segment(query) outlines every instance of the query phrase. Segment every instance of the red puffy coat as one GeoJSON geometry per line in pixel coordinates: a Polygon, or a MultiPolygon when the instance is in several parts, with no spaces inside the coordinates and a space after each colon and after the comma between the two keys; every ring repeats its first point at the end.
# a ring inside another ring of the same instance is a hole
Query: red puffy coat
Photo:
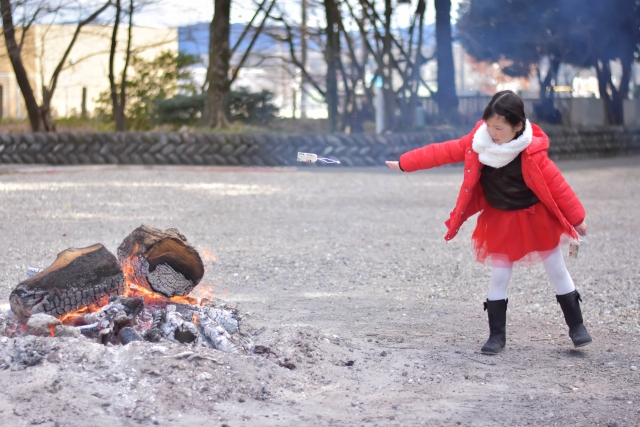
{"type": "MultiPolygon", "coordinates": [[[[400,166],[403,171],[411,172],[464,161],[464,179],[454,208],[445,224],[449,228],[444,240],[451,240],[458,232],[461,225],[470,217],[483,209],[486,203],[479,181],[482,165],[479,160],[479,155],[472,148],[473,136],[484,121],[479,121],[471,133],[459,139],[429,145],[407,152],[400,157],[400,166]]],[[[585,211],[581,203],[556,166],[547,155],[549,144],[548,136],[537,126],[532,124],[533,135],[531,143],[522,153],[522,172],[526,184],[546,207],[558,218],[566,233],[576,239],[578,237],[573,227],[582,223],[585,218],[585,211]]]]}

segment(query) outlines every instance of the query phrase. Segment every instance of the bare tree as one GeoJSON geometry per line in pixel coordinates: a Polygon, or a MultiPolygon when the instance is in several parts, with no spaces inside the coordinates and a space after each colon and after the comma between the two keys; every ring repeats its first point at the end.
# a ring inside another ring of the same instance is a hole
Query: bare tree
{"type": "MultiPolygon", "coordinates": [[[[420,75],[421,67],[434,57],[427,58],[423,54],[423,27],[426,5],[423,0],[419,0],[409,32],[408,44],[394,36],[391,25],[393,10],[392,5],[389,1],[385,0],[384,19],[376,12],[374,1],[359,0],[362,12],[362,20],[358,20],[354,9],[347,0],[345,2],[359,27],[363,42],[363,49],[374,57],[376,65],[374,76],[382,78],[385,103],[385,129],[394,130],[401,127],[412,129],[415,125],[414,121],[417,104],[417,94],[419,86],[424,86],[429,92],[434,93],[420,75]],[[400,78],[401,83],[398,87],[394,87],[394,75],[400,78]],[[372,31],[373,43],[369,42],[370,35],[365,26],[365,22],[372,31]],[[417,20],[419,22],[417,40],[413,39],[417,20]],[[400,109],[401,115],[396,117],[396,109],[400,109]],[[383,28],[384,32],[380,31],[379,26],[383,28]]],[[[363,76],[362,83],[366,89],[367,99],[371,102],[371,88],[367,86],[363,76]]],[[[365,67],[367,54],[361,67],[365,67]]]]}
{"type": "Polygon", "coordinates": [[[386,0],[383,15],[377,13],[374,0],[337,1],[333,0],[322,0],[320,4],[327,20],[327,26],[314,30],[304,27],[297,32],[284,13],[272,18],[282,24],[284,31],[271,31],[270,35],[279,41],[287,43],[289,47],[287,60],[301,73],[302,77],[314,94],[319,94],[328,107],[329,129],[350,132],[361,132],[363,121],[372,119],[374,114],[374,85],[377,78],[382,78],[385,94],[385,108],[388,119],[385,129],[415,128],[415,112],[418,102],[418,87],[425,87],[430,93],[434,93],[420,75],[421,67],[435,57],[426,57],[423,53],[423,28],[426,5],[424,0],[419,1],[412,21],[408,43],[395,35],[391,24],[394,11],[392,3],[386,0]],[[303,37],[308,34],[313,43],[323,52],[327,65],[326,72],[305,65],[305,61],[299,57],[298,46],[303,46],[303,37]],[[357,33],[349,30],[354,24],[358,27],[357,33]]]}
{"type": "MultiPolygon", "coordinates": [[[[115,6],[116,10],[111,40],[109,60],[109,79],[113,114],[117,132],[126,130],[125,116],[124,114],[126,99],[126,73],[130,57],[131,29],[131,25],[129,25],[129,35],[127,44],[125,64],[120,85],[120,93],[118,93],[118,89],[115,78],[115,61],[117,46],[117,38],[123,7],[122,9],[121,0],[116,0],[115,6]]],[[[131,22],[133,12],[133,7],[130,8],[129,18],[131,22]]]]}
{"type": "Polygon", "coordinates": [[[205,107],[201,122],[203,126],[215,128],[224,127],[229,125],[227,114],[229,78],[230,48],[230,20],[231,0],[214,0],[214,15],[210,27],[209,65],[207,74],[208,86],[205,107]]]}
{"type": "Polygon", "coordinates": [[[28,33],[36,22],[45,16],[59,13],[70,6],[67,2],[55,2],[43,0],[35,1],[26,0],[20,1],[0,0],[0,11],[2,15],[3,31],[8,53],[18,84],[23,95],[31,126],[33,131],[50,131],[54,130],[51,113],[51,101],[57,86],[59,76],[80,34],[83,27],[92,22],[112,4],[110,0],[105,2],[88,16],[77,23],[75,31],[63,55],[53,73],[48,84],[42,87],[42,104],[38,104],[35,92],[29,79],[22,57],[23,49],[28,33]],[[18,28],[14,22],[14,17],[20,15],[18,28]]]}
{"type": "Polygon", "coordinates": [[[215,128],[225,127],[229,126],[228,111],[229,97],[232,84],[239,75],[239,70],[243,67],[263,29],[271,11],[275,4],[276,0],[263,0],[250,21],[245,27],[235,46],[230,47],[230,35],[231,27],[230,22],[231,0],[214,0],[214,15],[210,26],[209,53],[209,62],[206,81],[207,92],[205,100],[205,108],[200,122],[201,126],[215,128]],[[238,63],[234,68],[233,76],[229,77],[231,59],[245,38],[254,29],[253,37],[238,63]],[[253,29],[253,24],[261,12],[265,13],[258,27],[253,29]]]}
{"type": "Polygon", "coordinates": [[[109,58],[109,77],[111,101],[114,119],[117,131],[126,131],[127,87],[127,76],[134,52],[132,44],[133,36],[133,20],[134,14],[138,13],[141,9],[155,2],[152,0],[128,0],[128,7],[124,7],[121,0],[115,0],[115,12],[114,23],[112,31],[109,58]],[[115,62],[117,53],[118,37],[121,21],[123,14],[127,18],[127,33],[124,62],[124,65],[120,75],[120,84],[116,80],[115,62]]]}

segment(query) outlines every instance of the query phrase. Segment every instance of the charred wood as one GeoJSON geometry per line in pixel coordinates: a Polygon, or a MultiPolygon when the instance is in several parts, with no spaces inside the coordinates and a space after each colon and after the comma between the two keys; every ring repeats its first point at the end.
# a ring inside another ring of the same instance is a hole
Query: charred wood
{"type": "Polygon", "coordinates": [[[175,306],[169,306],[167,310],[166,319],[161,327],[164,336],[171,341],[183,343],[190,343],[196,341],[199,335],[198,327],[193,323],[185,319],[182,314],[181,314],[175,310],[175,306]]]}
{"type": "Polygon", "coordinates": [[[101,243],[85,248],[70,248],[60,253],[52,265],[22,282],[13,290],[10,296],[10,303],[12,311],[17,315],[21,322],[26,323],[32,314],[43,313],[59,318],[65,314],[100,300],[107,296],[121,294],[124,290],[124,278],[122,270],[115,256],[108,251],[101,243]]]}
{"type": "Polygon", "coordinates": [[[142,297],[130,298],[119,296],[111,299],[110,303],[99,311],[87,314],[83,318],[85,325],[79,327],[82,334],[89,337],[99,338],[103,344],[114,341],[122,329],[133,326],[136,322],[136,318],[140,313],[144,307],[144,302],[142,297]]]}
{"type": "Polygon", "coordinates": [[[144,340],[152,342],[156,342],[160,341],[163,337],[163,332],[161,328],[166,319],[166,311],[163,309],[158,309],[153,315],[153,320],[151,328],[146,331],[144,335],[144,340]]]}
{"type": "Polygon", "coordinates": [[[126,345],[132,342],[137,341],[142,341],[143,339],[141,335],[132,327],[125,327],[120,330],[118,334],[118,338],[123,345],[126,345]]]}
{"type": "Polygon", "coordinates": [[[142,225],[131,233],[118,248],[118,258],[123,265],[127,279],[131,282],[168,297],[187,295],[200,281],[204,274],[204,267],[197,250],[190,245],[185,237],[176,229],[168,229],[164,231],[146,225],[142,225]]]}

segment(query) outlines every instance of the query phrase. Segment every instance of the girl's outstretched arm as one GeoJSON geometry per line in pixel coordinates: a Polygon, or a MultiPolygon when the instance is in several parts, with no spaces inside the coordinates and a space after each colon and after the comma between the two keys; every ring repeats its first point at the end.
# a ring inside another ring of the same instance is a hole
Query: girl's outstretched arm
{"type": "MultiPolygon", "coordinates": [[[[479,121],[476,125],[473,131],[459,139],[438,143],[431,144],[405,153],[401,156],[398,165],[398,169],[406,172],[410,172],[437,167],[446,164],[462,162],[465,158],[465,153],[470,149],[473,136],[478,128],[483,122],[479,121]]],[[[388,161],[389,168],[395,169],[395,165],[390,165],[388,161]]]]}

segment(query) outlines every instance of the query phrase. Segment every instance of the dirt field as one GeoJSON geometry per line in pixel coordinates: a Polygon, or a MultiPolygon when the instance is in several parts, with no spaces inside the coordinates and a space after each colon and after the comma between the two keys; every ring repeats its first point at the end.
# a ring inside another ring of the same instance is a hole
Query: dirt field
{"type": "Polygon", "coordinates": [[[0,423],[4,426],[133,426],[137,425],[206,426],[467,426],[640,426],[640,325],[638,320],[640,269],[640,158],[559,164],[587,208],[589,235],[578,259],[566,261],[583,299],[584,318],[595,342],[584,349],[573,350],[554,292],[541,267],[516,270],[511,282],[506,351],[494,357],[477,353],[489,332],[482,306],[490,270],[474,262],[469,238],[476,220],[470,220],[452,242],[444,243],[445,221],[455,201],[463,171],[454,167],[414,174],[393,173],[382,170],[230,170],[210,168],[57,168],[0,169],[0,308],[5,313],[10,290],[25,277],[27,266],[48,266],[63,249],[101,242],[113,252],[128,233],[142,223],[162,228],[177,227],[201,251],[206,265],[204,284],[242,313],[241,330],[256,343],[269,348],[265,354],[235,355],[167,343],[104,347],[79,338],[0,338],[0,423]]]}

